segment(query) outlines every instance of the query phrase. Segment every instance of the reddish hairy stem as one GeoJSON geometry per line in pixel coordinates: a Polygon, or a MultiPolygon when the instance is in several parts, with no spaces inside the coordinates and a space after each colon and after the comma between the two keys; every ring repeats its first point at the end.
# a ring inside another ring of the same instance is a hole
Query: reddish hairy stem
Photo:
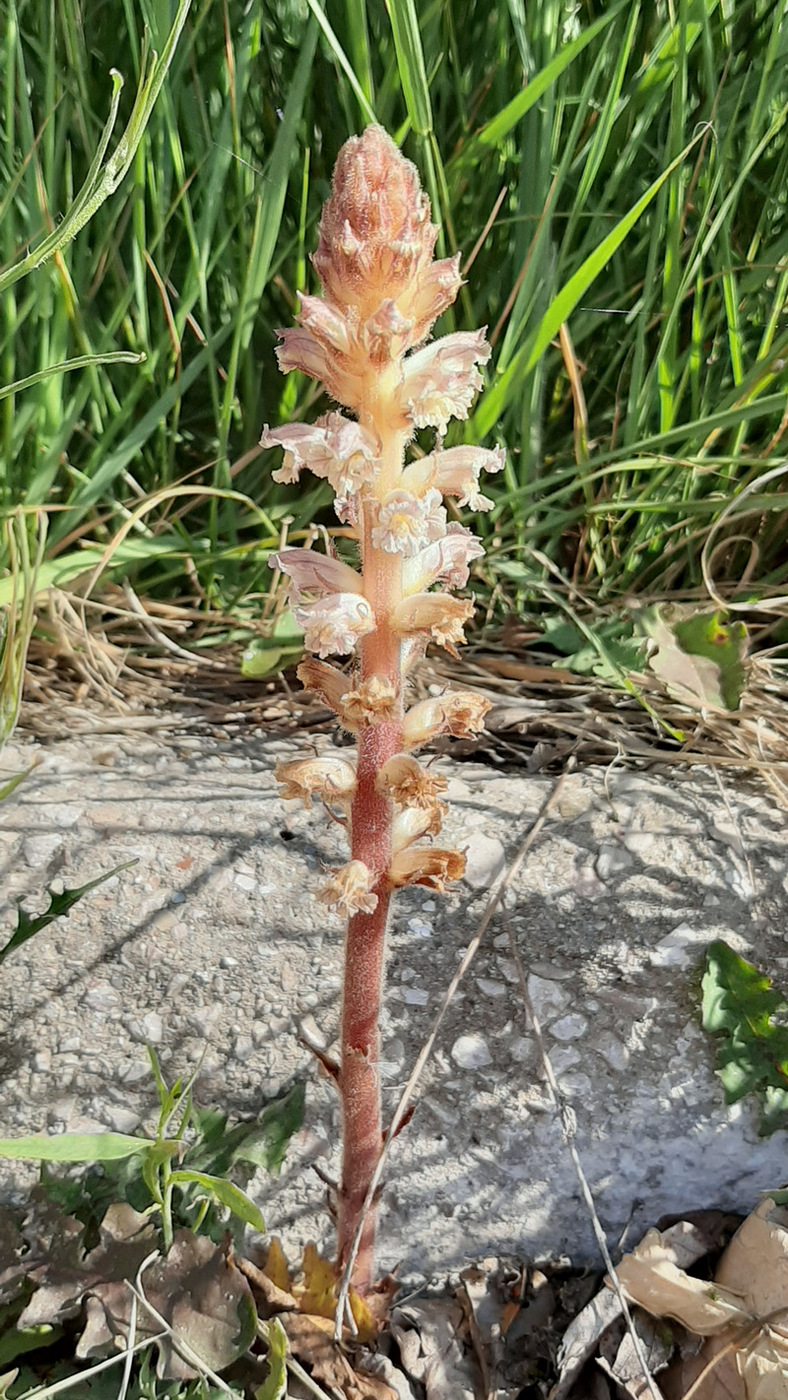
{"type": "MultiPolygon", "coordinates": [[[[344,1267],[381,1148],[383,1131],[379,1069],[380,1055],[379,1017],[383,992],[387,921],[391,894],[388,878],[392,852],[393,803],[388,793],[377,791],[376,780],[381,767],[402,748],[401,652],[399,637],[388,626],[388,613],[401,595],[401,559],[370,548],[368,537],[364,549],[365,590],[376,608],[378,628],[363,641],[361,651],[361,680],[376,676],[390,680],[398,697],[396,720],[367,726],[359,734],[355,793],[351,811],[351,855],[373,871],[378,902],[372,914],[358,913],[350,918],[346,936],[341,1027],[341,1064],[338,1084],[341,1102],[343,1157],[338,1206],[338,1262],[344,1267]]],[[[353,1286],[362,1294],[374,1284],[374,1248],[377,1212],[374,1204],[367,1215],[353,1272],[353,1286]]]]}
{"type": "MultiPolygon", "coordinates": [[[[383,987],[386,934],[390,896],[387,872],[390,861],[393,805],[389,797],[375,791],[375,777],[385,760],[400,750],[401,726],[388,724],[371,727],[362,734],[359,746],[356,793],[352,809],[353,840],[351,857],[363,860],[378,876],[375,887],[379,903],[372,914],[358,913],[349,920],[346,939],[342,1019],[342,1054],[339,1081],[343,1126],[343,1159],[338,1212],[338,1260],[344,1265],[382,1144],[382,1118],[379,1070],[380,1052],[379,1018],[383,987]]],[[[373,1264],[376,1212],[374,1206],[368,1213],[353,1273],[353,1284],[360,1293],[368,1290],[374,1281],[373,1264]]]]}

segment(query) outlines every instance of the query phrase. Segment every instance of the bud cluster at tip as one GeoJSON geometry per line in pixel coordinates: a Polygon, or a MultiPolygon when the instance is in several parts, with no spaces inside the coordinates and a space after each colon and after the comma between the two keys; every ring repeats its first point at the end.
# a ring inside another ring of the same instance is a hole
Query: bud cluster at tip
{"type": "MultiPolygon", "coordinates": [[[[298,369],[313,378],[353,417],[332,409],[311,425],[296,423],[263,432],[262,444],[285,449],[276,480],[292,484],[304,469],[331,484],[337,517],[359,544],[360,568],[313,549],[282,549],[268,561],[288,578],[291,610],[315,659],[305,659],[298,671],[303,684],[321,697],[359,741],[376,725],[397,736],[397,751],[382,762],[374,784],[393,808],[389,862],[384,874],[356,857],[332,874],[320,898],[345,916],[374,911],[381,887],[416,883],[440,890],[463,873],[463,857],[457,852],[417,843],[437,836],[445,808],[439,796],[446,784],[420,765],[412,753],[442,733],[466,738],[480,731],[489,702],[473,694],[447,694],[403,710],[405,672],[431,641],[455,654],[474,606],[448,591],[467,585],[470,564],[484,553],[479,538],[447,517],[446,498],[480,512],[494,504],[479,489],[480,473],[503,468],[503,452],[467,445],[442,449],[450,418],[466,419],[491,352],[482,329],[428,340],[435,319],[452,304],[460,288],[459,257],[434,259],[437,232],[416,170],[382,129],[373,125],[342,147],[321,219],[314,263],[324,296],[302,296],[297,327],[280,332],[279,365],[283,371],[298,369]],[[421,428],[435,429],[436,450],[405,464],[403,452],[421,428]],[[360,655],[360,667],[348,675],[325,662],[328,656],[360,655]]],[[[285,797],[321,801],[351,828],[357,779],[347,759],[322,757],[282,763],[277,771],[285,797]]]]}

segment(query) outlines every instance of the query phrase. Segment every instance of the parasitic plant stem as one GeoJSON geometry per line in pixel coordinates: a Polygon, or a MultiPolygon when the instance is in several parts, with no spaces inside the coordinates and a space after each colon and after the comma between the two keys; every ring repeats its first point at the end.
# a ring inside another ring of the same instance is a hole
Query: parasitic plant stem
{"type": "MultiPolygon", "coordinates": [[[[466,418],[482,379],[476,366],[490,358],[484,331],[462,332],[429,342],[430,328],[460,290],[459,257],[435,261],[436,230],[416,171],[381,128],[372,125],[340,151],[313,261],[324,297],[302,296],[297,328],[280,332],[279,368],[303,370],[354,416],[331,411],[313,425],[293,424],[263,432],[262,444],[286,449],[276,479],[292,483],[306,467],[334,488],[336,514],[356,537],[356,557],[347,561],[310,549],[283,549],[268,561],[290,579],[293,614],[305,633],[305,648],[317,654],[298,668],[303,684],[325,700],[357,740],[357,763],[328,754],[278,765],[283,796],[310,804],[315,796],[347,823],[350,861],[333,872],[318,898],[347,919],[338,1084],[342,1113],[343,1155],[338,1204],[338,1261],[346,1259],[384,1138],[380,1086],[380,1018],[388,916],[393,890],[413,883],[438,891],[463,874],[463,855],[428,843],[441,830],[445,781],[421,767],[412,752],[442,733],[464,738],[480,731],[488,703],[476,695],[450,692],[407,708],[407,672],[432,641],[454,653],[474,605],[450,594],[467,583],[470,562],[483,553],[479,539],[448,519],[442,498],[450,496],[477,511],[493,504],[479,492],[479,472],[501,470],[504,453],[471,446],[442,448],[450,418],[466,418]],[[407,463],[408,446],[420,427],[436,430],[435,451],[407,463]],[[324,662],[332,654],[357,658],[345,672],[324,662]]],[[[375,1210],[366,1219],[352,1283],[363,1294],[374,1287],[375,1210]]]]}

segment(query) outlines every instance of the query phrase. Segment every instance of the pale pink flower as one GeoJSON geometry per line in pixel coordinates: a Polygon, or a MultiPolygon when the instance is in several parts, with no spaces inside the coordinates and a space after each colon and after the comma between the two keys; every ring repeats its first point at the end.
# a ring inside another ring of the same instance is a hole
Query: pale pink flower
{"type": "Polygon", "coordinates": [[[374,876],[367,866],[360,860],[353,860],[343,866],[331,872],[329,880],[318,895],[319,902],[334,909],[343,917],[348,918],[359,912],[373,913],[379,900],[374,893],[374,876]]]}
{"type": "Polygon", "coordinates": [[[421,499],[403,490],[393,490],[386,495],[378,507],[377,524],[372,531],[372,542],[375,547],[389,553],[398,553],[407,557],[415,554],[425,545],[442,537],[446,530],[446,512],[439,492],[430,489],[421,499]]]}
{"type": "Polygon", "coordinates": [[[344,357],[322,343],[313,332],[302,325],[279,331],[282,343],[275,351],[280,370],[285,373],[295,370],[300,370],[323,385],[331,397],[351,408],[356,408],[361,398],[360,384],[356,376],[350,372],[344,357]]]}
{"type": "Polygon", "coordinates": [[[456,644],[464,642],[463,626],[473,617],[474,607],[473,601],[455,598],[443,592],[417,594],[404,600],[395,607],[392,618],[394,629],[402,634],[424,632],[437,644],[452,652],[456,644]]]}
{"type": "Polygon", "coordinates": [[[469,563],[485,554],[481,540],[464,527],[455,522],[449,522],[445,537],[431,544],[403,564],[403,591],[405,596],[425,591],[432,583],[440,582],[450,589],[466,587],[469,576],[469,563]]]}
{"type": "Polygon", "coordinates": [[[303,606],[293,608],[293,616],[298,626],[304,630],[306,647],[322,658],[334,654],[346,654],[353,651],[359,639],[375,629],[375,619],[373,609],[366,599],[353,592],[342,592],[303,606]]]}
{"type": "Polygon", "coordinates": [[[272,430],[266,424],[260,440],[262,447],[282,446],[285,450],[282,467],[272,473],[273,480],[287,484],[298,482],[301,469],[308,468],[316,476],[326,478],[333,455],[327,441],[325,430],[316,424],[291,423],[272,430]]]}
{"type": "Polygon", "coordinates": [[[505,465],[505,454],[503,449],[486,449],[472,445],[462,445],[431,454],[417,462],[410,464],[403,473],[403,486],[417,494],[428,486],[439,490],[442,495],[458,497],[460,506],[466,506],[476,511],[491,509],[493,502],[479,493],[479,476],[482,471],[493,473],[500,471],[505,465]]]}
{"type": "Polygon", "coordinates": [[[457,332],[431,343],[407,357],[402,363],[403,375],[399,398],[405,420],[420,428],[432,426],[443,436],[452,417],[466,419],[475,395],[484,382],[475,365],[489,361],[491,350],[483,329],[475,332],[457,332]]]}
{"type": "Polygon", "coordinates": [[[372,483],[380,466],[380,444],[371,432],[339,412],[331,412],[317,420],[317,425],[325,428],[327,444],[334,455],[327,472],[328,479],[337,497],[347,497],[358,494],[366,486],[372,483]]]}
{"type": "Polygon", "coordinates": [[[360,593],[364,583],[361,576],[349,566],[335,558],[310,549],[293,548],[281,551],[269,557],[269,567],[277,568],[291,580],[289,602],[291,606],[300,604],[304,594],[322,597],[336,593],[360,593]]]}
{"type": "Polygon", "coordinates": [[[404,717],[403,741],[406,748],[417,748],[443,734],[448,734],[460,738],[470,738],[481,732],[484,727],[484,717],[491,707],[491,703],[481,696],[468,692],[449,692],[442,696],[427,699],[413,706],[404,717]]]}
{"type": "Polygon", "coordinates": [[[311,808],[312,797],[317,797],[326,803],[347,807],[352,799],[356,781],[355,768],[346,760],[332,756],[324,756],[288,761],[278,761],[275,768],[276,781],[281,785],[281,797],[286,800],[300,799],[306,808],[311,808]]]}
{"type": "Polygon", "coordinates": [[[317,477],[327,479],[338,496],[348,496],[357,493],[374,480],[379,464],[380,445],[375,435],[355,421],[338,412],[331,412],[321,417],[313,424],[289,424],[271,431],[266,425],[260,441],[264,447],[281,446],[286,450],[282,467],[273,473],[273,479],[288,484],[298,481],[300,471],[307,468],[317,477]]]}

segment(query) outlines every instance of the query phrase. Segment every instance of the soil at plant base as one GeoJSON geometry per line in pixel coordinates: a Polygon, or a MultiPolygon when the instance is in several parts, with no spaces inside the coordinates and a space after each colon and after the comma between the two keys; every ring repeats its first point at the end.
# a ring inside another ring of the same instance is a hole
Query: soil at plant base
{"type": "MultiPolygon", "coordinates": [[[[11,929],[19,896],[30,910],[45,907],[45,884],[79,885],[127,860],[138,862],[83,898],[71,914],[15,952],[3,968],[1,1134],[110,1128],[128,1133],[151,1121],[155,1101],[144,1043],[154,1045],[167,1076],[187,1072],[203,1057],[197,1099],[246,1116],[298,1076],[308,1082],[306,1117],[278,1180],[256,1177],[248,1187],[292,1258],[309,1238],[332,1249],[322,1174],[337,1173],[337,1102],[304,1041],[330,1052],[336,1038],[342,950],[342,926],[314,901],[322,870],[345,859],[342,832],[323,812],[281,803],[273,776],[274,762],[309,746],[249,735],[236,742],[190,736],[168,740],[107,735],[52,743],[16,742],[2,754],[5,774],[38,765],[0,810],[6,920],[11,929]]],[[[715,1048],[699,1028],[700,981],[705,947],[719,938],[787,984],[788,834],[772,798],[740,777],[703,771],[611,769],[571,774],[504,903],[560,1085],[576,1113],[578,1150],[609,1239],[635,1238],[661,1215],[706,1207],[747,1211],[786,1174],[783,1136],[758,1139],[756,1111],[747,1103],[727,1108],[713,1069],[715,1048]]],[[[380,1264],[415,1282],[489,1254],[598,1263],[598,1253],[523,1006],[505,927],[495,921],[445,1021],[412,1121],[395,1144],[382,1206],[380,1264]]],[[[415,889],[399,896],[393,921],[381,1070],[386,1102],[393,1106],[504,862],[515,854],[555,781],[441,758],[437,768],[449,778],[448,840],[469,850],[467,878],[446,897],[415,889]]],[[[30,1165],[6,1162],[0,1172],[0,1193],[21,1201],[36,1173],[30,1165]]]]}

